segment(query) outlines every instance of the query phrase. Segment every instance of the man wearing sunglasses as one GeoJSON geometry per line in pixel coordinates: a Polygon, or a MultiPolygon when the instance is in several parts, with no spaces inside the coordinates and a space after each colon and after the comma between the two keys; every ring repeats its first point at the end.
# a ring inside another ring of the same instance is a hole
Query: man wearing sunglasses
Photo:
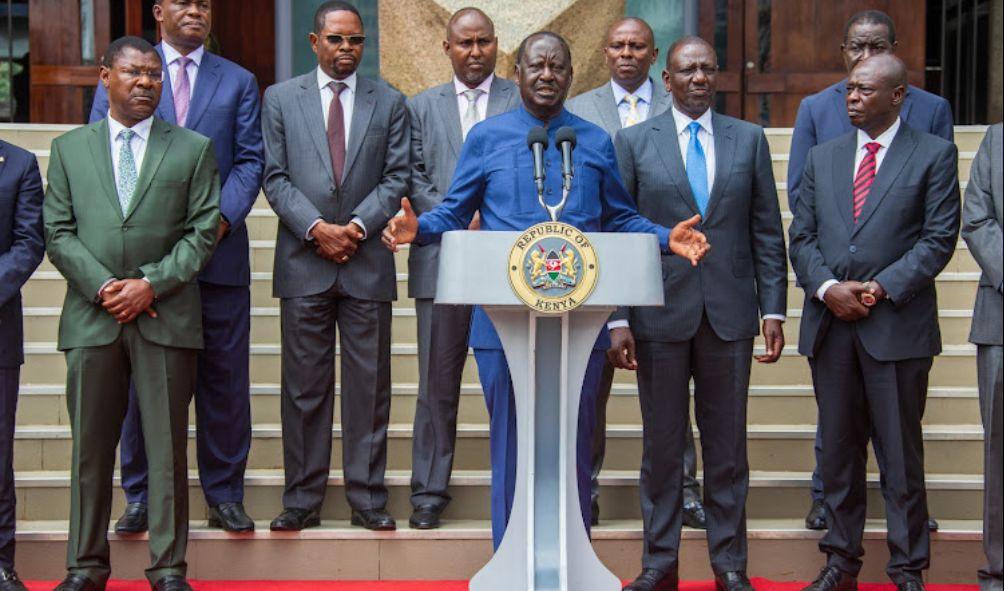
{"type": "Polygon", "coordinates": [[[366,40],[360,15],[350,3],[331,0],[318,7],[309,39],[319,67],[304,75],[268,88],[264,96],[265,194],[280,220],[275,254],[273,295],[281,299],[282,357],[281,409],[285,473],[284,510],[271,523],[272,530],[296,530],[319,525],[319,514],[328,484],[335,384],[334,363],[337,333],[340,337],[342,461],[346,494],[352,509],[352,523],[374,530],[395,530],[396,524],[385,508],[389,494],[384,482],[390,403],[391,305],[397,290],[393,255],[380,245],[380,233],[409,189],[409,128],[404,95],[384,84],[357,75],[366,40]]]}
{"type": "MultiPolygon", "coordinates": [[[[260,191],[263,163],[258,86],[254,75],[240,66],[203,49],[211,27],[211,5],[209,0],[157,0],[152,11],[163,41],[156,46],[163,65],[163,97],[154,116],[211,138],[222,181],[218,243],[211,259],[199,275],[205,348],[199,355],[195,394],[197,455],[200,480],[209,509],[209,526],[235,532],[253,531],[255,525],[244,510],[244,476],[251,440],[249,361],[250,323],[250,276],[248,233],[244,222],[260,191]]],[[[128,505],[114,527],[119,535],[147,531],[148,468],[140,417],[133,389],[123,430],[120,451],[122,484],[128,505]]],[[[102,121],[108,114],[108,96],[103,86],[97,86],[90,122],[102,121]]]]}

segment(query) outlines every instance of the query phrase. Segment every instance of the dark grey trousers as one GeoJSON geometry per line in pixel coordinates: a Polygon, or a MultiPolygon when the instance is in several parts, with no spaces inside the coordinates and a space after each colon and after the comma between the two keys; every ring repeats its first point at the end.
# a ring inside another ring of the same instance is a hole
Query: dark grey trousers
{"type": "Polygon", "coordinates": [[[691,377],[695,384],[696,418],[701,438],[708,531],[707,536],[712,568],[716,574],[732,571],[745,571],[747,562],[746,516],[749,475],[746,431],[747,401],[754,340],[726,341],[719,339],[705,317],[695,336],[687,341],[673,343],[637,341],[639,395],[643,421],[643,464],[640,483],[641,505],[645,538],[642,566],[671,573],[678,569],[683,499],[683,457],[688,421],[691,377]]]}
{"type": "Polygon", "coordinates": [[[0,367],[0,569],[12,569],[14,565],[15,549],[15,530],[16,514],[15,485],[13,469],[13,451],[16,409],[18,399],[19,367],[0,367]]]}
{"type": "Polygon", "coordinates": [[[1002,564],[1002,546],[1004,522],[1002,518],[1004,495],[1002,476],[1004,461],[1004,440],[1002,420],[1004,416],[1004,401],[1002,397],[1002,369],[1004,365],[1004,348],[1000,345],[979,345],[977,363],[980,402],[985,442],[984,507],[984,532],[983,541],[988,563],[979,573],[980,591],[1001,591],[1004,568],[1002,564]]]}
{"type": "Polygon", "coordinates": [[[468,344],[472,306],[433,305],[433,299],[416,299],[419,363],[419,385],[413,429],[412,454],[411,500],[413,507],[432,505],[440,509],[446,506],[451,498],[447,490],[452,470],[455,450],[457,417],[463,372],[468,353],[468,344]]]}
{"type": "Polygon", "coordinates": [[[341,365],[341,418],[343,467],[348,501],[353,510],[383,509],[387,503],[388,493],[384,481],[387,453],[387,430],[390,417],[391,389],[390,358],[391,324],[391,303],[356,299],[344,294],[337,284],[323,294],[281,300],[282,357],[281,412],[285,474],[284,507],[320,510],[326,491],[330,467],[335,379],[336,330],[339,334],[341,365]]]}

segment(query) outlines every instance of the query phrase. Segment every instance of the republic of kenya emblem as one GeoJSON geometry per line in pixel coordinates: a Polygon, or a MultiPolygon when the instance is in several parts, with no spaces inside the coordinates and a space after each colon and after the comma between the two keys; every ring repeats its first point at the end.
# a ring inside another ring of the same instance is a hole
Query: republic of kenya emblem
{"type": "Polygon", "coordinates": [[[511,250],[508,263],[508,274],[511,286],[520,300],[538,313],[555,314],[566,312],[579,306],[587,299],[595,286],[598,275],[597,256],[588,238],[575,227],[559,222],[545,222],[525,230],[516,241],[511,250]]]}

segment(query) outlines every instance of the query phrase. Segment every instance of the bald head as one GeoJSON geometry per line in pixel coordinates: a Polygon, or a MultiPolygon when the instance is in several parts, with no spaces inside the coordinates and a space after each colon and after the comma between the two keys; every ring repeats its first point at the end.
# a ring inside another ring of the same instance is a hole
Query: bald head
{"type": "Polygon", "coordinates": [[[847,106],[849,119],[854,126],[865,131],[873,138],[879,135],[891,126],[899,115],[907,88],[907,70],[905,64],[893,54],[878,54],[859,62],[850,73],[847,84],[847,106]]]}
{"type": "Polygon", "coordinates": [[[655,46],[653,30],[643,19],[629,17],[617,21],[609,29],[603,50],[606,63],[613,81],[630,93],[634,92],[647,80],[650,67],[655,63],[659,49],[655,46]]]}
{"type": "Polygon", "coordinates": [[[699,47],[703,50],[709,50],[714,55],[717,63],[717,55],[712,45],[700,37],[688,35],[677,39],[668,49],[666,57],[666,65],[667,69],[671,67],[671,63],[675,54],[684,50],[692,46],[699,47]]]}
{"type": "Polygon", "coordinates": [[[493,73],[496,65],[498,47],[493,22],[485,13],[476,8],[463,8],[454,13],[448,22],[446,38],[443,42],[443,50],[450,59],[456,78],[469,88],[476,88],[493,73]]]}

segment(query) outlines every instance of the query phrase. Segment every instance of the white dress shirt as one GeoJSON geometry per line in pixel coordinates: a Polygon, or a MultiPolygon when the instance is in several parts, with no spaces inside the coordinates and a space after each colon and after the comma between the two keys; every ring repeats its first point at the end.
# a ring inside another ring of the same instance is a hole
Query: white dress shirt
{"type": "MultiPolygon", "coordinates": [[[[901,127],[901,120],[898,116],[894,123],[884,132],[874,139],[861,129],[857,130],[857,145],[854,168],[852,172],[852,183],[863,160],[867,153],[866,144],[873,142],[877,143],[881,146],[875,155],[876,164],[875,171],[876,177],[890,145],[901,127]]],[[[839,283],[835,278],[823,283],[816,292],[816,298],[822,301],[827,290],[833,285],[839,283]]]]}
{"type": "MultiPolygon", "coordinates": [[[[483,121],[487,115],[487,111],[491,86],[495,78],[494,74],[490,74],[484,81],[475,88],[483,91],[481,95],[476,100],[475,104],[478,114],[479,121],[483,121]]],[[[454,79],[454,85],[457,98],[458,110],[461,120],[462,121],[468,107],[468,100],[463,93],[471,88],[464,84],[455,76],[454,79]]]]}
{"type": "Polygon", "coordinates": [[[630,104],[625,98],[628,94],[633,94],[638,99],[636,107],[639,115],[639,122],[647,120],[652,101],[653,89],[651,78],[646,78],[642,85],[633,93],[629,92],[611,79],[610,82],[621,123],[621,128],[625,127],[627,121],[630,113],[630,104]]]}
{"type": "MultiPolygon", "coordinates": [[[[348,149],[357,79],[355,71],[343,80],[336,80],[325,73],[319,66],[317,70],[317,80],[322,106],[322,114],[326,131],[328,124],[329,111],[335,92],[328,87],[329,82],[340,82],[347,86],[339,95],[343,111],[344,135],[346,150],[348,149]]],[[[363,239],[367,238],[368,233],[362,220],[357,216],[350,221],[355,224],[363,231],[363,239]]],[[[308,241],[312,240],[311,232],[315,226],[323,220],[319,218],[308,227],[304,238],[308,241]]]]}
{"type": "Polygon", "coordinates": [[[343,115],[345,144],[347,149],[350,135],[355,93],[357,84],[357,76],[355,72],[341,80],[336,80],[325,73],[322,69],[317,68],[317,78],[321,101],[324,124],[327,130],[330,105],[334,97],[334,92],[327,86],[331,82],[343,82],[346,86],[339,96],[342,107],[343,115]]]}
{"type": "MultiPolygon", "coordinates": [[[[697,138],[705,154],[708,182],[709,198],[714,184],[716,162],[715,158],[714,135],[712,121],[712,111],[710,108],[696,120],[701,126],[697,138]]],[[[679,111],[674,104],[671,108],[678,133],[678,141],[684,166],[686,169],[687,151],[690,140],[689,126],[693,119],[679,111]]],[[[630,326],[627,320],[620,319],[608,322],[608,329],[630,326]]],[[[764,314],[763,319],[775,319],[783,322],[787,319],[785,315],[776,314],[764,314]]],[[[616,85],[614,85],[616,97],[616,85]]]]}
{"type": "MultiPolygon", "coordinates": [[[[171,85],[172,93],[176,87],[176,82],[180,68],[180,64],[179,60],[183,55],[179,52],[168,43],[164,41],[162,48],[166,62],[168,66],[169,81],[171,85]]],[[[204,46],[200,46],[185,56],[191,60],[187,65],[186,69],[189,80],[189,100],[193,95],[199,68],[205,52],[204,46]]]]}

